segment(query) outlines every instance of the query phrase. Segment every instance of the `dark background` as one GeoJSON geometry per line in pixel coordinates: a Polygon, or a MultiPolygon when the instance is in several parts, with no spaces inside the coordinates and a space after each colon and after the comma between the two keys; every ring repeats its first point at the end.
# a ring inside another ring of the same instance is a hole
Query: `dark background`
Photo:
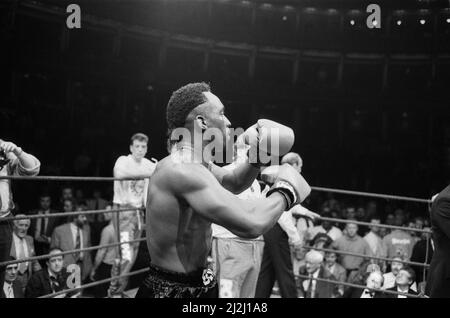
{"type": "MultiPolygon", "coordinates": [[[[165,1],[161,0],[121,1],[106,0],[72,1],[53,0],[25,1],[8,1],[0,2],[1,39],[0,60],[0,137],[18,144],[41,160],[41,175],[90,175],[111,176],[113,164],[119,155],[128,153],[129,137],[136,132],[145,132],[150,138],[148,157],[160,159],[166,155],[165,107],[172,91],[185,83],[206,80],[225,105],[228,116],[234,126],[247,127],[259,118],[269,118],[291,126],[296,132],[295,150],[304,160],[304,175],[311,185],[422,197],[428,198],[449,184],[450,160],[449,90],[450,84],[450,1],[385,0],[381,1],[327,0],[303,1],[250,1],[219,0],[165,1]],[[82,17],[81,29],[69,30],[66,26],[66,6],[70,3],[80,4],[82,17]],[[368,29],[366,7],[371,2],[379,4],[382,12],[381,29],[368,29]],[[74,163],[81,154],[91,159],[88,169],[79,171],[74,163]]],[[[41,186],[14,182],[15,194],[25,207],[34,205],[41,186]]]]}

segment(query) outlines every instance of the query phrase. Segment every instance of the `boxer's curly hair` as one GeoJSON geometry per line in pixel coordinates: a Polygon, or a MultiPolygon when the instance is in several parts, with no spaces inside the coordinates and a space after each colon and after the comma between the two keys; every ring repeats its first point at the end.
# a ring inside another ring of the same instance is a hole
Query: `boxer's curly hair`
{"type": "Polygon", "coordinates": [[[175,128],[183,127],[187,116],[191,111],[199,105],[205,103],[207,100],[203,93],[211,91],[209,84],[202,82],[197,83],[191,83],[184,86],[173,92],[169,100],[166,111],[166,118],[168,129],[168,142],[169,152],[173,143],[170,139],[172,132],[175,128]]]}

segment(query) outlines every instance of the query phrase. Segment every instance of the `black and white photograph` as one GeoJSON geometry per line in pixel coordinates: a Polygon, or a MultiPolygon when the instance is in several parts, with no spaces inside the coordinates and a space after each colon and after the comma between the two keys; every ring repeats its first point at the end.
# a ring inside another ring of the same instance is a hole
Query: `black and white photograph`
{"type": "Polygon", "coordinates": [[[1,0],[0,13],[0,298],[162,298],[174,300],[167,312],[240,315],[273,313],[285,304],[299,306],[312,302],[304,298],[416,298],[450,298],[450,0],[1,0]]]}

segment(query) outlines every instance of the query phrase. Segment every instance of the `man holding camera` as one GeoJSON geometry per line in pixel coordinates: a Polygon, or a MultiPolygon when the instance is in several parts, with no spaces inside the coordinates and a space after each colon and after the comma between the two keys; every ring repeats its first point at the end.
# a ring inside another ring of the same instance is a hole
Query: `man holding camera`
{"type": "MultiPolygon", "coordinates": [[[[0,139],[0,176],[34,176],[38,174],[40,169],[40,163],[38,159],[32,155],[25,152],[22,148],[11,142],[0,139]]],[[[9,179],[0,179],[0,263],[7,260],[9,256],[12,243],[12,221],[4,221],[3,218],[9,216],[14,207],[11,189],[11,183],[9,179]]],[[[0,266],[0,285],[3,285],[3,282],[5,267],[0,266]]]]}

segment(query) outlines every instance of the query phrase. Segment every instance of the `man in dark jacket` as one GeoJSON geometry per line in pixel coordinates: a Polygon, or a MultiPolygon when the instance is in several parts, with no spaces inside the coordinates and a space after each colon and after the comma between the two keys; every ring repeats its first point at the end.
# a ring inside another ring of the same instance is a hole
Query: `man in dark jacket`
{"type": "Polygon", "coordinates": [[[431,221],[432,235],[434,246],[434,252],[428,273],[425,294],[432,298],[450,298],[450,184],[434,199],[431,209],[430,217],[431,221]]]}
{"type": "MultiPolygon", "coordinates": [[[[17,279],[19,271],[19,264],[15,263],[17,264],[12,264],[5,266],[3,281],[0,291],[0,298],[22,298],[24,297],[21,283],[17,279]]],[[[13,256],[9,256],[5,261],[12,261],[17,260],[13,256]]]]}
{"type": "MultiPolygon", "coordinates": [[[[418,293],[412,289],[411,290],[411,286],[415,280],[415,274],[413,269],[408,266],[404,266],[399,272],[396,277],[396,286],[395,286],[386,290],[388,291],[393,291],[401,293],[405,293],[414,295],[418,295],[418,293]]],[[[413,297],[401,294],[396,295],[388,293],[386,293],[384,298],[413,298],[413,297]]]]}
{"type": "Polygon", "coordinates": [[[305,267],[300,269],[300,274],[306,275],[310,278],[301,278],[298,283],[299,291],[299,296],[306,298],[334,298],[339,296],[335,284],[313,279],[316,278],[336,281],[336,279],[323,265],[323,254],[313,249],[306,254],[305,259],[306,263],[305,267]]]}
{"type": "MultiPolygon", "coordinates": [[[[54,256],[49,258],[46,263],[47,267],[33,274],[27,285],[25,296],[28,298],[36,298],[45,295],[54,293],[68,288],[66,282],[69,275],[66,270],[63,266],[63,256],[58,256],[54,256]]],[[[50,251],[51,255],[60,253],[63,251],[58,248],[55,248],[50,251]]]]}

